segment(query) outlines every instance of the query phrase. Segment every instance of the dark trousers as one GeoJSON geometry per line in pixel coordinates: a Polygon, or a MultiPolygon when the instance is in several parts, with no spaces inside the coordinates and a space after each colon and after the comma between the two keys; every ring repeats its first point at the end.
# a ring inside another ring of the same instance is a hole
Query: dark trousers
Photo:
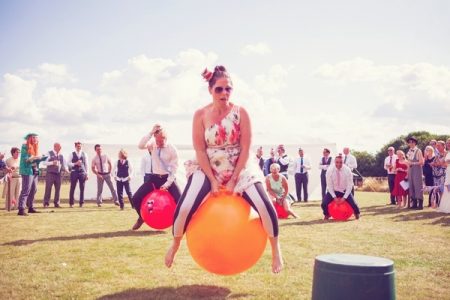
{"type": "Polygon", "coordinates": [[[301,194],[302,192],[302,187],[303,189],[303,198],[306,203],[308,200],[308,188],[307,190],[308,182],[308,173],[297,173],[295,174],[295,178],[296,190],[297,200],[300,201],[302,200],[301,194]]]}
{"type": "Polygon", "coordinates": [[[321,181],[322,200],[323,201],[325,200],[326,194],[326,190],[327,186],[326,181],[326,171],[322,170],[321,173],[320,177],[321,181]]]}
{"type": "MultiPolygon", "coordinates": [[[[328,208],[328,204],[332,201],[334,200],[334,199],[330,193],[327,193],[324,200],[321,205],[323,212],[323,213],[325,216],[329,216],[328,208]]],[[[344,199],[349,203],[352,208],[354,212],[354,214],[360,214],[360,210],[353,197],[350,193],[347,199],[344,199]]],[[[338,197],[342,198],[344,195],[344,193],[336,191],[335,193],[337,197],[338,197]]]]}
{"type": "Polygon", "coordinates": [[[29,208],[27,209],[31,209],[33,208],[34,198],[37,191],[38,177],[38,175],[21,175],[22,177],[22,187],[21,192],[19,198],[19,202],[18,206],[19,210],[25,210],[25,205],[29,208]]]}
{"type": "MultiPolygon", "coordinates": [[[[140,212],[142,202],[146,195],[153,191],[155,189],[159,189],[167,180],[168,176],[166,175],[151,174],[149,181],[141,185],[141,187],[137,190],[132,198],[134,208],[137,212],[140,218],[141,217],[140,212]]],[[[168,191],[173,197],[175,202],[178,203],[181,195],[181,192],[175,180],[169,188],[168,191]]]]}
{"type": "Polygon", "coordinates": [[[130,189],[130,186],[129,181],[121,182],[123,181],[116,181],[116,183],[118,199],[121,209],[122,208],[124,207],[123,194],[123,189],[125,189],[126,193],[128,196],[129,200],[133,207],[132,197],[132,193],[130,189]]]}
{"type": "Polygon", "coordinates": [[[61,174],[59,173],[47,173],[46,176],[46,181],[44,199],[44,205],[49,205],[51,194],[52,188],[54,184],[55,187],[54,205],[59,205],[60,201],[60,197],[61,179],[61,174]]]}
{"type": "Polygon", "coordinates": [[[146,173],[144,176],[144,183],[149,182],[151,179],[151,175],[153,174],[149,173],[146,173]]]}
{"type": "Polygon", "coordinates": [[[78,181],[79,183],[80,193],[80,197],[79,199],[80,205],[84,203],[84,191],[86,178],[86,174],[84,173],[79,172],[75,171],[72,171],[70,175],[70,181],[71,181],[70,185],[69,200],[69,204],[72,205],[74,204],[74,193],[77,183],[78,181]]]}
{"type": "Polygon", "coordinates": [[[390,203],[392,204],[396,204],[396,197],[393,195],[392,194],[393,188],[394,190],[395,174],[388,174],[388,181],[390,196],[390,203]]]}

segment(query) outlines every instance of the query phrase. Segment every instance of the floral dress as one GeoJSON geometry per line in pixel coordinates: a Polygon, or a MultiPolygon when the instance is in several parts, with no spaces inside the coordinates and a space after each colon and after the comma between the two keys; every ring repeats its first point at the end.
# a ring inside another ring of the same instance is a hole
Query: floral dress
{"type": "MultiPolygon", "coordinates": [[[[219,122],[214,124],[210,127],[205,129],[204,137],[207,146],[206,150],[214,176],[218,181],[220,185],[226,185],[232,176],[240,154],[240,115],[239,106],[234,105],[229,113],[219,122]]],[[[235,193],[243,193],[248,187],[257,182],[261,182],[262,180],[258,166],[251,160],[249,160],[246,167],[240,172],[234,191],[235,193]]],[[[187,178],[195,171],[200,170],[197,160],[189,160],[185,162],[187,178]]]]}

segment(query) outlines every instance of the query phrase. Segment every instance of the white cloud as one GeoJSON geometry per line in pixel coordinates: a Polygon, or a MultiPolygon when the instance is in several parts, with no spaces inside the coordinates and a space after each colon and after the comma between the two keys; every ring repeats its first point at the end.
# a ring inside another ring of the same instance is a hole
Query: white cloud
{"type": "Polygon", "coordinates": [[[19,76],[7,73],[3,76],[3,80],[0,92],[0,95],[2,99],[0,112],[0,116],[3,122],[12,120],[36,122],[40,121],[40,118],[35,101],[33,99],[33,94],[36,88],[37,82],[34,80],[25,80],[19,76]]]}
{"type": "Polygon", "coordinates": [[[287,84],[286,84],[289,71],[290,68],[286,68],[280,65],[273,65],[266,74],[260,74],[255,77],[255,86],[260,90],[267,93],[272,94],[279,92],[282,89],[287,87],[287,84]]]}
{"type": "Polygon", "coordinates": [[[390,122],[413,120],[426,128],[431,124],[442,124],[447,121],[450,114],[450,68],[426,63],[395,65],[378,65],[369,60],[360,58],[338,63],[334,65],[326,64],[319,67],[314,74],[320,78],[326,79],[330,82],[353,88],[362,82],[373,85],[381,102],[374,103],[373,116],[377,118],[388,118],[390,122]]]}
{"type": "Polygon", "coordinates": [[[264,55],[269,54],[271,53],[271,49],[268,44],[261,42],[254,44],[249,44],[244,46],[241,50],[241,54],[244,55],[264,55]]]}
{"type": "Polygon", "coordinates": [[[77,78],[72,74],[68,71],[68,67],[64,64],[60,64],[42,63],[35,69],[24,69],[17,71],[18,75],[26,79],[31,79],[36,80],[40,82],[40,84],[53,85],[57,85],[73,83],[77,83],[77,78]]]}

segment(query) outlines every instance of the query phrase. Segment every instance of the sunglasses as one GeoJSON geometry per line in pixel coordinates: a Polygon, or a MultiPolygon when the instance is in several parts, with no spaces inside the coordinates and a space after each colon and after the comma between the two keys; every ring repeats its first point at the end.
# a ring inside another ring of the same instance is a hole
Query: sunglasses
{"type": "Polygon", "coordinates": [[[222,93],[225,90],[226,93],[231,93],[233,89],[232,87],[215,87],[214,90],[215,93],[218,94],[222,93]]]}

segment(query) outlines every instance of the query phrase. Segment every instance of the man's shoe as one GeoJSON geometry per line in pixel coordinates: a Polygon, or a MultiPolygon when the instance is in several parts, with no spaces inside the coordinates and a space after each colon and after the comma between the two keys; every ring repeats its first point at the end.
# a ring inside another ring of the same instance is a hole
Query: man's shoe
{"type": "Polygon", "coordinates": [[[48,202],[47,204],[46,202],[43,206],[44,208],[48,208],[49,206],[48,202]]]}
{"type": "Polygon", "coordinates": [[[116,201],[113,203],[117,206],[120,206],[120,203],[117,201],[116,201]]]}
{"type": "Polygon", "coordinates": [[[99,208],[100,207],[103,205],[100,203],[97,204],[99,208]]]}
{"type": "Polygon", "coordinates": [[[324,218],[324,220],[329,220],[330,216],[329,215],[325,215],[324,218]]]}
{"type": "Polygon", "coordinates": [[[60,208],[62,207],[58,204],[55,204],[54,207],[56,208],[60,208]]]}
{"type": "Polygon", "coordinates": [[[70,208],[73,208],[73,204],[70,204],[70,208]]]}
{"type": "Polygon", "coordinates": [[[358,219],[360,218],[360,214],[355,214],[355,219],[359,220],[358,219]]]}
{"type": "Polygon", "coordinates": [[[135,224],[133,225],[132,230],[137,230],[142,226],[144,222],[142,218],[139,217],[135,224]]]}
{"type": "Polygon", "coordinates": [[[28,214],[24,211],[26,210],[20,209],[19,208],[18,215],[21,216],[28,216],[28,214]]]}
{"type": "Polygon", "coordinates": [[[28,211],[28,213],[40,213],[38,211],[33,208],[29,208],[28,211]]]}
{"type": "Polygon", "coordinates": [[[84,203],[80,203],[79,206],[81,208],[82,208],[84,203]]]}

